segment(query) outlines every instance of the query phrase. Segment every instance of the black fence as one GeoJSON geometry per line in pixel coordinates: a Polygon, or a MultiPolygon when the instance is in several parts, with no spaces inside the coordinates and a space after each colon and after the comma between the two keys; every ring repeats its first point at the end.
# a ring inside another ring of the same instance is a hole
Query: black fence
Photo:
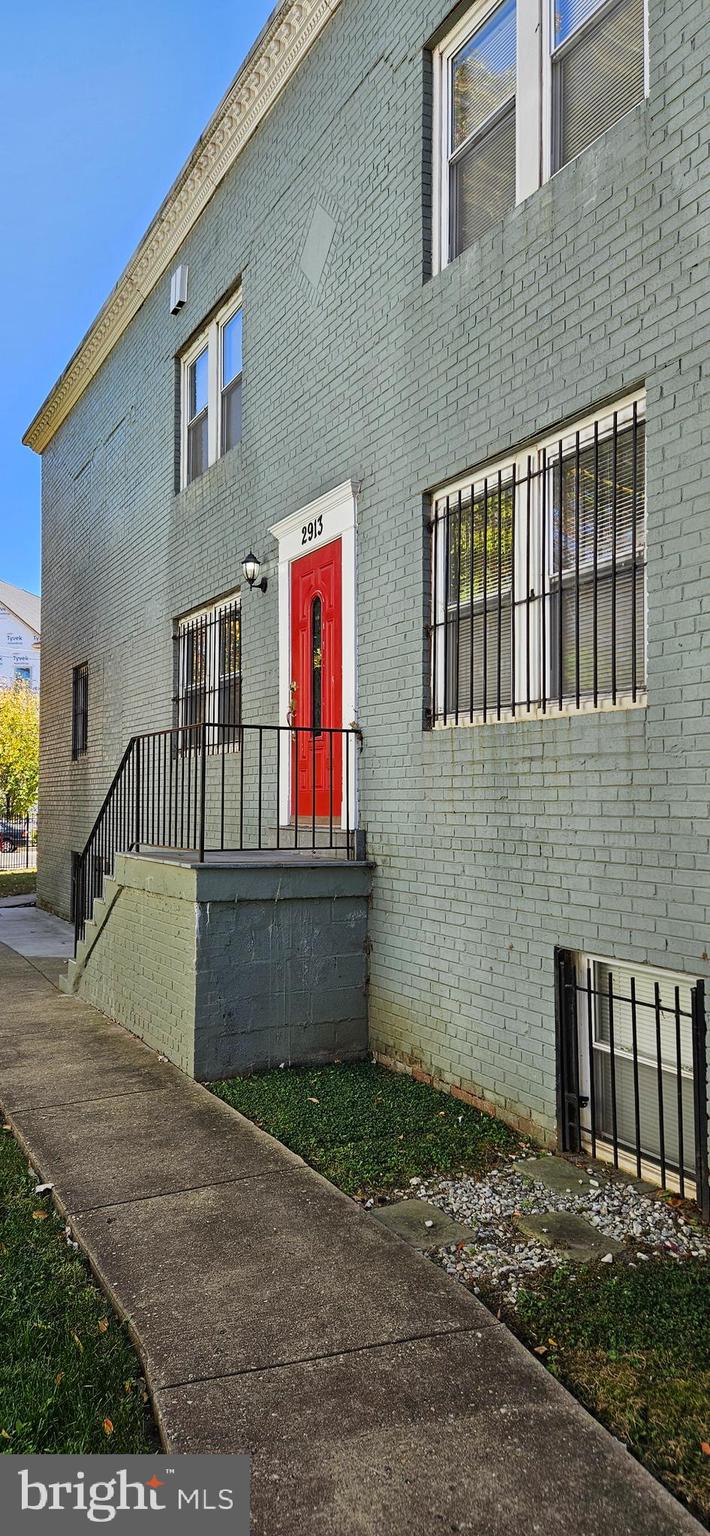
{"type": "Polygon", "coordinates": [[[131,738],[83,851],[74,860],[72,876],[75,942],[82,938],[96,898],[102,895],[106,879],[114,874],[116,854],[128,851],[182,851],[202,862],[208,854],[315,852],[351,859],[364,857],[364,841],[357,829],[356,785],[362,738],[359,728],[344,729],[238,724],[214,721],[143,734],[131,738]]]}
{"type": "Polygon", "coordinates": [[[431,528],[431,722],[435,725],[511,718],[537,711],[579,709],[641,698],[645,689],[645,422],[639,401],[533,451],[434,500],[431,528]]]}
{"type": "Polygon", "coordinates": [[[710,1187],[708,1170],[707,1031],[703,980],[690,981],[649,970],[633,971],[612,961],[585,959],[560,949],[556,954],[557,985],[558,1100],[561,1142],[564,1150],[611,1156],[614,1164],[643,1177],[653,1170],[662,1188],[694,1195],[704,1220],[710,1220],[710,1187]]]}
{"type": "Polygon", "coordinates": [[[37,817],[35,812],[22,817],[0,815],[0,871],[35,869],[37,861],[37,817]]]}

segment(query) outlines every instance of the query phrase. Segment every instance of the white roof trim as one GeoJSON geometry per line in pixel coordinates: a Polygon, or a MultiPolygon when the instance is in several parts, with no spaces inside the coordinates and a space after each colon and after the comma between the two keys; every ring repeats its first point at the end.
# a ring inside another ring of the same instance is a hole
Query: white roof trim
{"type": "Polygon", "coordinates": [[[261,33],[106,303],[26,432],[22,442],[41,454],[91,381],[146,298],[165,271],[214,192],[339,5],[341,0],[281,0],[261,33]]]}

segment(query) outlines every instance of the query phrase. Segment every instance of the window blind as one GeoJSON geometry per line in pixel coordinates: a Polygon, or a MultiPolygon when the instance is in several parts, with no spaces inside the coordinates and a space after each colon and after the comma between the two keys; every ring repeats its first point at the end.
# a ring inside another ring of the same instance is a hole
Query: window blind
{"type": "Polygon", "coordinates": [[[555,160],[556,169],[571,160],[643,99],[645,88],[644,61],[644,0],[622,0],[602,8],[598,17],[594,16],[553,57],[556,133],[555,160]]]}
{"type": "MultiPolygon", "coordinates": [[[[681,1069],[680,1091],[685,1173],[694,1174],[694,1107],[692,1077],[692,1041],[690,1017],[690,987],[686,978],[657,978],[652,971],[634,971],[636,1033],[638,1061],[639,1130],[642,1154],[653,1160],[659,1159],[661,1114],[657,1068],[659,1059],[657,1031],[660,1036],[661,1092],[665,1157],[669,1165],[679,1165],[678,1063],[681,1069]],[[658,980],[660,1006],[657,1016],[654,991],[658,980]],[[679,1018],[676,1014],[676,985],[678,989],[679,1018]]],[[[633,1014],[630,989],[631,975],[625,968],[600,962],[595,965],[595,986],[601,994],[594,1002],[594,1074],[599,1133],[612,1136],[615,1106],[618,1140],[633,1148],[636,1134],[635,1094],[633,1064],[633,1014]],[[608,992],[610,978],[613,992],[614,1090],[612,1094],[611,1044],[611,1014],[608,992]]]]}

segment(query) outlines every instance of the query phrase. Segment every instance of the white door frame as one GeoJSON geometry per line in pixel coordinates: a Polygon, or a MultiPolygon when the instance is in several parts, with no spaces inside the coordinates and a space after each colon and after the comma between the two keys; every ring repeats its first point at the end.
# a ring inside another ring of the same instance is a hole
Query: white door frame
{"type": "MultiPolygon", "coordinates": [[[[291,664],[291,563],[340,538],[341,542],[342,577],[342,727],[357,723],[356,549],[357,506],[354,484],[348,480],[274,525],[269,530],[278,543],[279,641],[279,724],[287,724],[290,699],[291,664]]],[[[290,752],[282,755],[279,791],[279,816],[282,827],[289,825],[291,810],[291,769],[290,752]]],[[[357,826],[357,744],[352,740],[349,751],[349,801],[351,830],[357,826]]],[[[345,750],[343,756],[343,803],[339,812],[343,825],[346,813],[345,776],[345,750]]]]}

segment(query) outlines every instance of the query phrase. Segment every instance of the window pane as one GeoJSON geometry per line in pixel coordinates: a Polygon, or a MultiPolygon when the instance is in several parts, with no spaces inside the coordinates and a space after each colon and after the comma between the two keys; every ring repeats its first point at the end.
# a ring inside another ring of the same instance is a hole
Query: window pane
{"type": "Polygon", "coordinates": [[[558,168],[577,155],[644,98],[644,19],[643,0],[625,0],[622,4],[608,11],[565,52],[555,65],[555,89],[558,96],[556,162],[558,168]]]}
{"type": "Polygon", "coordinates": [[[240,308],[222,328],[222,386],[227,385],[242,372],[242,312],[240,308]]]}
{"type": "MultiPolygon", "coordinates": [[[[575,584],[564,585],[562,597],[562,693],[564,703],[576,700],[577,676],[577,635],[579,631],[579,677],[580,699],[587,701],[597,698],[625,697],[645,689],[645,575],[643,563],[638,561],[635,569],[627,565],[618,569],[615,581],[608,570],[594,581],[587,578],[579,584],[579,621],[577,621],[577,595],[575,584]]],[[[557,616],[554,612],[551,641],[555,675],[551,698],[559,697],[558,667],[557,616]]]]}
{"type": "Polygon", "coordinates": [[[222,451],[226,452],[240,440],[241,434],[241,400],[242,382],[240,376],[222,393],[222,451]]]}
{"type": "Polygon", "coordinates": [[[497,597],[487,601],[485,615],[482,604],[475,604],[473,616],[473,640],[471,636],[471,616],[468,610],[462,613],[457,634],[456,615],[451,615],[448,621],[446,699],[446,709],[449,717],[463,719],[483,713],[493,717],[510,709],[512,688],[511,649],[511,610],[509,595],[498,604],[497,597]]]}
{"type": "Polygon", "coordinates": [[[595,10],[599,9],[604,0],[556,0],[554,11],[554,46],[558,45],[565,41],[580,24],[589,18],[595,10]]]}
{"type": "MultiPolygon", "coordinates": [[[[681,1108],[685,1172],[694,1174],[694,1115],[690,984],[683,978],[656,977],[655,972],[639,970],[635,975],[636,1008],[635,1013],[638,1061],[639,1137],[642,1155],[658,1161],[661,1141],[657,1067],[659,1033],[662,1080],[664,1150],[667,1163],[677,1168],[680,1151],[677,1066],[679,1056],[681,1068],[681,1108]],[[658,979],[660,1014],[657,1027],[654,985],[658,979]],[[680,1015],[676,1018],[676,985],[680,1015]]],[[[612,1138],[615,1114],[619,1142],[633,1148],[636,1142],[636,1121],[633,1064],[633,1012],[629,974],[601,962],[595,968],[595,984],[601,993],[594,1016],[594,1061],[597,1122],[602,1135],[612,1138]],[[615,1072],[612,1089],[610,1052],[611,1024],[608,995],[609,979],[612,983],[615,1072]]]]}
{"type": "Polygon", "coordinates": [[[515,110],[514,106],[497,123],[474,143],[451,168],[451,249],[454,256],[469,248],[515,204],[516,163],[515,146],[515,110]]]}
{"type": "Polygon", "coordinates": [[[560,620],[562,625],[562,697],[568,701],[576,697],[578,681],[581,699],[627,695],[645,688],[645,421],[639,420],[636,428],[622,427],[614,438],[608,432],[595,443],[565,456],[553,471],[553,510],[551,580],[554,596],[552,619],[553,699],[560,696],[560,620]],[[562,571],[562,591],[560,612],[560,566],[562,571]]]}
{"type": "Polygon", "coordinates": [[[219,618],[220,652],[220,672],[223,677],[238,673],[241,669],[241,650],[240,611],[238,607],[232,606],[221,614],[219,618]]]}
{"type": "Polygon", "coordinates": [[[189,388],[188,419],[191,420],[208,406],[208,350],[207,347],[189,367],[189,388]]]}
{"type": "Polygon", "coordinates": [[[203,473],[208,464],[208,414],[206,409],[199,418],[188,425],[188,455],[187,478],[189,483],[203,473]]]}
{"type": "Polygon", "coordinates": [[[475,602],[482,600],[485,591],[489,597],[510,591],[512,568],[513,496],[511,483],[493,475],[487,485],[474,487],[472,516],[470,492],[448,498],[449,551],[448,556],[449,587],[448,606],[469,603],[472,589],[475,602]]]}
{"type": "Polygon", "coordinates": [[[515,0],[506,1],[454,56],[451,67],[451,144],[454,151],[499,108],[514,94],[516,82],[516,15],[515,0]]]}
{"type": "Polygon", "coordinates": [[[636,427],[626,426],[618,428],[615,447],[613,435],[608,433],[580,450],[578,472],[576,451],[565,455],[562,462],[561,495],[558,465],[554,471],[554,540],[553,571],[559,571],[560,518],[562,543],[561,562],[563,573],[573,572],[576,562],[577,530],[579,537],[579,565],[585,567],[607,563],[643,553],[645,542],[645,421],[640,419],[636,427]]]}
{"type": "Polygon", "coordinates": [[[459,719],[485,711],[493,715],[511,707],[511,612],[510,603],[512,572],[513,496],[511,483],[493,475],[487,486],[474,487],[473,504],[470,493],[448,498],[448,612],[446,710],[459,719]],[[473,591],[473,616],[470,608],[473,591]]]}

